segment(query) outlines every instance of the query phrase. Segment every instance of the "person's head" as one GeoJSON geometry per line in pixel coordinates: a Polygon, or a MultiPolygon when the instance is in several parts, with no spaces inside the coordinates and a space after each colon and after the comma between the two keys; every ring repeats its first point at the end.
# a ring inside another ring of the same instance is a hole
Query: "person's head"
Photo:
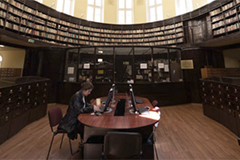
{"type": "Polygon", "coordinates": [[[91,94],[91,92],[94,87],[92,83],[90,82],[85,82],[81,84],[81,88],[83,96],[89,96],[87,95],[91,94]]]}

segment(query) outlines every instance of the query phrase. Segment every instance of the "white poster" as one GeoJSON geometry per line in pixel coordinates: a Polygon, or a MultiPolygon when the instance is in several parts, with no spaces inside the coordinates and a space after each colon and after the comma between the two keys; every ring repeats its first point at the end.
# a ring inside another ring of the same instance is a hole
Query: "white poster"
{"type": "Polygon", "coordinates": [[[74,74],[74,67],[68,67],[67,74],[74,74]]]}
{"type": "Polygon", "coordinates": [[[83,68],[86,69],[90,69],[90,63],[84,63],[84,64],[83,68]]]}
{"type": "Polygon", "coordinates": [[[164,72],[169,72],[169,66],[170,65],[166,64],[164,66],[164,72]]]}
{"type": "Polygon", "coordinates": [[[158,68],[164,68],[164,63],[158,63],[158,68]]]}
{"type": "Polygon", "coordinates": [[[147,63],[140,63],[140,69],[147,69],[147,63]]]}

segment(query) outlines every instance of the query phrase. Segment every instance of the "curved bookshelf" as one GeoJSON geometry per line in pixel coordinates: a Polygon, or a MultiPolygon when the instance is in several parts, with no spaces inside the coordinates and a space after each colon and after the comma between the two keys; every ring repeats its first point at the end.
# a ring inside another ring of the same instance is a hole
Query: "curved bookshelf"
{"type": "Polygon", "coordinates": [[[19,0],[9,0],[5,1],[0,1],[0,25],[2,29],[11,31],[19,34],[27,38],[33,39],[53,44],[68,46],[80,46],[84,45],[99,46],[109,46],[113,45],[126,46],[144,45],[151,46],[166,45],[170,46],[179,44],[184,42],[184,35],[183,22],[180,20],[168,25],[157,25],[154,23],[127,25],[103,24],[104,23],[91,22],[67,15],[56,11],[35,1],[19,0]]]}
{"type": "Polygon", "coordinates": [[[102,23],[92,22],[64,14],[35,1],[23,0],[0,0],[0,32],[7,35],[10,32],[14,33],[15,37],[19,36],[19,40],[25,38],[26,42],[30,39],[40,43],[38,44],[47,44],[68,47],[91,46],[179,46],[190,42],[191,37],[206,35],[202,42],[239,31],[240,25],[240,0],[223,0],[215,1],[191,12],[178,16],[164,20],[150,23],[127,25],[108,24],[102,23]],[[207,22],[207,28],[203,27],[203,31],[196,29],[196,31],[192,33],[190,28],[195,27],[190,25],[190,23],[200,19],[203,23],[207,22]],[[7,33],[4,31],[10,31],[7,33]]]}

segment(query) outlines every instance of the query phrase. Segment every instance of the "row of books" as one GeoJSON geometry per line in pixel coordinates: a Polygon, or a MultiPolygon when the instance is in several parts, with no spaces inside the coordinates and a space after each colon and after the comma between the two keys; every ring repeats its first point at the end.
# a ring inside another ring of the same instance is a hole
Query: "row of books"
{"type": "MultiPolygon", "coordinates": [[[[16,0],[12,0],[10,1],[6,1],[8,2],[15,7],[24,11],[40,17],[44,19],[58,23],[71,27],[79,29],[84,29],[90,31],[98,32],[117,33],[121,33],[122,31],[120,30],[115,30],[117,31],[112,30],[95,28],[86,26],[82,26],[78,24],[71,23],[63,20],[58,20],[57,18],[49,16],[37,10],[31,8],[25,5],[15,1],[16,0]]],[[[123,31],[125,33],[138,33],[149,32],[153,32],[157,30],[164,30],[171,29],[175,27],[179,27],[183,25],[182,22],[180,22],[175,24],[159,27],[154,27],[151,29],[145,29],[131,30],[123,31]]],[[[0,6],[5,9],[7,8],[7,4],[3,2],[0,2],[0,6]]],[[[18,15],[21,16],[21,14],[24,14],[19,10],[17,10],[15,9],[18,15]]],[[[9,7],[10,9],[8,10],[13,11],[14,9],[13,7],[9,7]]],[[[28,15],[28,17],[31,17],[31,15],[28,15]]],[[[44,20],[39,21],[42,23],[43,21],[44,20]]]]}
{"type": "Polygon", "coordinates": [[[226,24],[227,25],[231,23],[233,23],[239,20],[240,16],[240,14],[237,16],[229,18],[224,21],[225,20],[220,21],[217,23],[212,24],[212,29],[214,29],[225,25],[226,24]]]}
{"type": "Polygon", "coordinates": [[[0,1],[0,20],[1,26],[18,32],[24,35],[33,35],[38,39],[52,43],[54,42],[48,39],[63,41],[64,42],[70,41],[72,43],[77,43],[80,41],[103,41],[103,43],[108,42],[132,42],[134,43],[139,42],[143,42],[143,37],[145,37],[145,42],[155,39],[156,40],[157,38],[148,36],[156,36],[160,39],[158,35],[170,34],[165,36],[162,36],[161,40],[165,39],[165,40],[175,38],[183,34],[182,22],[170,25],[152,28],[153,29],[144,29],[122,30],[102,29],[93,27],[85,26],[80,25],[61,20],[47,15],[41,12],[31,8],[25,5],[14,0],[7,1],[0,1]],[[153,33],[156,31],[161,31],[158,33],[153,33]],[[12,4],[8,6],[7,2],[12,4]],[[181,32],[180,34],[176,34],[176,32],[181,32]],[[94,35],[96,37],[90,37],[94,35]]]}
{"type": "MultiPolygon", "coordinates": [[[[210,12],[209,11],[210,16],[214,16],[222,12],[232,8],[236,6],[236,4],[239,4],[240,2],[240,0],[233,0],[233,1],[225,5],[214,10],[210,12]]],[[[231,12],[233,11],[228,11],[231,12]]]]}
{"type": "Polygon", "coordinates": [[[231,10],[230,10],[224,14],[220,14],[219,16],[212,17],[212,23],[213,23],[222,19],[224,19],[224,17],[227,18],[227,17],[235,15],[237,12],[237,10],[235,9],[231,10]]]}

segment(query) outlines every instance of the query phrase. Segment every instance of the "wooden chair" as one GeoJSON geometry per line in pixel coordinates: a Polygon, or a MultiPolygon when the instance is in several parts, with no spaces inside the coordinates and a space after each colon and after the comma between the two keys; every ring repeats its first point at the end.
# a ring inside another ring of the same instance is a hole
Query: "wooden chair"
{"type": "Polygon", "coordinates": [[[141,158],[142,154],[142,138],[141,134],[134,132],[109,132],[105,135],[104,140],[104,148],[102,158],[105,159],[137,159],[141,158]]]}
{"type": "MultiPolygon", "coordinates": [[[[62,140],[61,138],[60,148],[61,148],[63,140],[65,133],[68,133],[64,130],[61,130],[57,128],[54,132],[54,127],[55,129],[57,125],[58,126],[61,121],[63,117],[62,111],[60,107],[57,106],[53,108],[48,111],[48,115],[50,127],[52,132],[53,133],[52,138],[49,149],[47,156],[46,160],[47,158],[48,160],[51,149],[54,138],[57,134],[62,134],[62,140]]],[[[72,148],[70,139],[69,138],[69,142],[71,154],[72,154],[72,148]]]]}

